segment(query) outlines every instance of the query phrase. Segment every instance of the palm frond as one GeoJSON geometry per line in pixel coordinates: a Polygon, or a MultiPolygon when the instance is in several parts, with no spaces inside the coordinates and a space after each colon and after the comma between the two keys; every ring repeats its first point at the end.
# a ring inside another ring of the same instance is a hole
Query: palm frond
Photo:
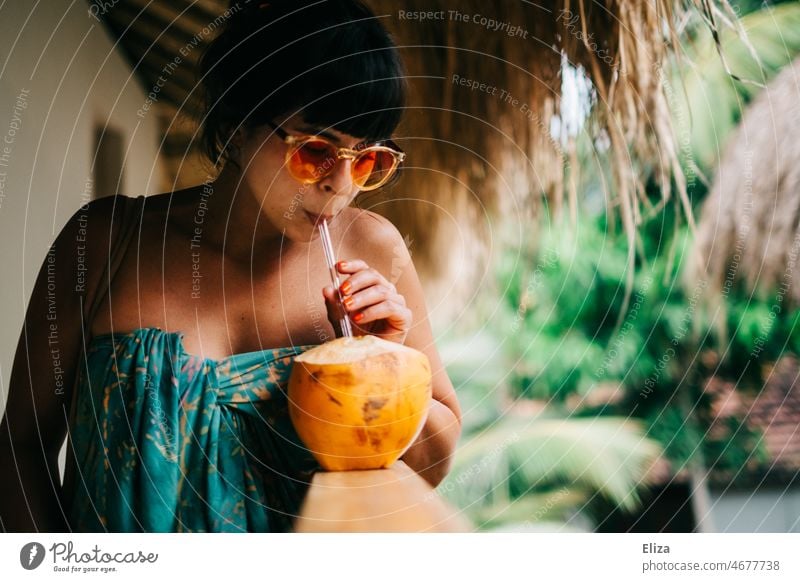
{"type": "MultiPolygon", "coordinates": [[[[690,137],[691,151],[682,151],[685,163],[690,157],[701,170],[711,169],[719,159],[725,142],[741,119],[744,108],[770,79],[800,52],[800,3],[788,3],[773,7],[768,7],[745,16],[739,21],[743,34],[737,34],[730,30],[723,34],[720,41],[725,57],[725,64],[718,58],[712,33],[705,29],[700,29],[696,40],[687,52],[689,58],[681,63],[681,75],[685,91],[677,91],[673,100],[677,134],[690,137]]],[[[675,86],[680,88],[680,81],[676,81],[675,86]]]]}
{"type": "Polygon", "coordinates": [[[638,502],[637,488],[646,484],[649,469],[661,453],[660,446],[644,436],[642,428],[633,421],[611,417],[586,419],[514,418],[504,420],[485,432],[471,437],[458,452],[453,470],[439,489],[454,503],[468,511],[500,503],[508,504],[513,499],[561,486],[582,490],[590,494],[598,493],[625,509],[633,509],[638,502]]]}
{"type": "Polygon", "coordinates": [[[502,526],[506,528],[523,526],[527,528],[537,524],[552,524],[560,522],[562,528],[573,508],[583,506],[588,498],[587,492],[576,488],[569,488],[565,486],[554,490],[541,493],[532,493],[513,500],[509,503],[504,503],[477,507],[471,514],[472,521],[485,530],[495,529],[502,526]]]}

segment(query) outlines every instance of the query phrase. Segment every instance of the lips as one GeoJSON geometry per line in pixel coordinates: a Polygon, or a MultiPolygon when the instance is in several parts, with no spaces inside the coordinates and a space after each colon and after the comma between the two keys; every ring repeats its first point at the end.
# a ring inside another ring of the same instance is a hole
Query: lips
{"type": "Polygon", "coordinates": [[[322,223],[323,220],[331,221],[332,215],[319,215],[311,213],[312,212],[304,211],[314,225],[317,226],[322,223]]]}

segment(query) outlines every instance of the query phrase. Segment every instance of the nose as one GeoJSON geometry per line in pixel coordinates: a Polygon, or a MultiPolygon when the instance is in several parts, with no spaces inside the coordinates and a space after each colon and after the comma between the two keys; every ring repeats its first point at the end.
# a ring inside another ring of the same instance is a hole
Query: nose
{"type": "Polygon", "coordinates": [[[319,184],[326,194],[331,195],[343,194],[350,196],[354,186],[351,173],[352,163],[352,159],[339,159],[330,173],[321,180],[319,184]]]}

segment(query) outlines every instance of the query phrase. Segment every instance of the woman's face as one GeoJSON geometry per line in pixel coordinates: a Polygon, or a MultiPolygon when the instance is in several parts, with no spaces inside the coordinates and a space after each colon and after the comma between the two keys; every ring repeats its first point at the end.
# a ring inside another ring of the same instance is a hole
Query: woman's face
{"type": "MultiPolygon", "coordinates": [[[[324,216],[329,222],[351,203],[359,191],[351,176],[351,160],[346,159],[338,160],[332,171],[318,182],[310,184],[303,184],[292,176],[285,165],[286,153],[290,146],[271,128],[267,126],[249,131],[242,143],[238,160],[241,170],[241,185],[261,202],[263,216],[271,222],[275,229],[291,240],[298,242],[308,242],[317,236],[318,230],[316,224],[324,216]]],[[[290,136],[322,135],[338,146],[352,148],[362,140],[330,129],[324,130],[307,125],[298,115],[287,120],[281,126],[290,136]]]]}

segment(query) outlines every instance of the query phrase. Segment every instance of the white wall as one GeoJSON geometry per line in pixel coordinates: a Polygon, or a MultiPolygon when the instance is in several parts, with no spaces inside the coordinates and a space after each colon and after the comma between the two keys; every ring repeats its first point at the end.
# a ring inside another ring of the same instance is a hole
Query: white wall
{"type": "Polygon", "coordinates": [[[800,533],[800,491],[796,488],[781,490],[763,488],[758,491],[751,492],[731,491],[726,492],[712,491],[712,517],[716,531],[739,533],[800,533]]]}
{"type": "Polygon", "coordinates": [[[4,408],[13,357],[32,286],[48,248],[67,219],[81,206],[91,171],[96,126],[106,124],[122,132],[129,144],[121,192],[128,195],[156,193],[162,178],[157,160],[159,140],[158,122],[153,109],[141,119],[136,112],[145,103],[145,92],[102,24],[89,14],[86,0],[15,0],[0,4],[0,282],[0,415],[4,408]],[[2,166],[5,155],[8,166],[2,166]]]}

